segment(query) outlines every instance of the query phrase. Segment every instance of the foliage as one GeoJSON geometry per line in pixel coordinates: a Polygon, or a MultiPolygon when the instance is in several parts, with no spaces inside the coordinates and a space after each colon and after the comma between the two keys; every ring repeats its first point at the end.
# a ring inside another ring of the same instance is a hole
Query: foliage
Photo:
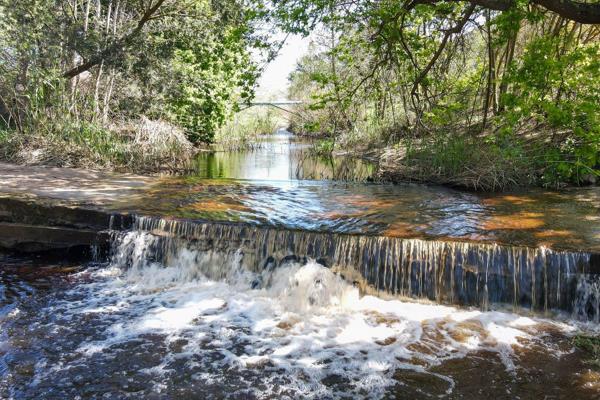
{"type": "Polygon", "coordinates": [[[501,117],[508,129],[514,129],[519,123],[532,122],[544,127],[545,131],[551,134],[549,140],[554,142],[554,146],[546,152],[541,154],[547,167],[542,176],[544,183],[553,184],[563,181],[581,182],[583,177],[593,173],[600,160],[600,117],[598,111],[600,100],[600,43],[593,43],[564,51],[559,57],[555,57],[555,49],[561,45],[558,37],[541,37],[532,41],[526,48],[520,65],[516,65],[507,75],[506,80],[512,87],[512,91],[504,95],[501,103],[505,110],[501,117]]]}
{"type": "Polygon", "coordinates": [[[21,134],[12,130],[5,131],[5,135],[0,134],[0,146],[2,158],[13,162],[31,164],[44,164],[65,167],[99,167],[120,170],[143,172],[153,172],[159,170],[177,170],[186,167],[188,162],[194,154],[192,145],[185,137],[182,131],[163,121],[153,121],[143,118],[138,121],[133,121],[105,128],[84,122],[77,123],[69,120],[59,121],[51,130],[21,134]]]}
{"type": "Polygon", "coordinates": [[[589,358],[586,362],[596,368],[600,368],[600,337],[579,335],[574,337],[573,342],[574,345],[589,354],[589,358]]]}
{"type": "Polygon", "coordinates": [[[395,166],[387,165],[390,175],[401,177],[418,176],[418,180],[441,181],[472,188],[505,188],[517,185],[534,184],[557,187],[567,184],[585,184],[596,180],[600,173],[600,79],[600,26],[579,24],[522,1],[503,11],[493,11],[465,2],[374,2],[360,1],[352,3],[316,0],[288,0],[278,10],[280,19],[296,33],[317,26],[310,54],[302,59],[291,77],[291,97],[305,100],[300,117],[292,120],[294,130],[330,138],[341,146],[357,149],[378,146],[401,146],[403,157],[394,157],[395,166]]]}
{"type": "Polygon", "coordinates": [[[27,148],[34,139],[50,145],[58,140],[68,144],[67,148],[87,148],[91,154],[112,154],[109,164],[130,165],[130,151],[124,149],[133,144],[131,136],[114,127],[142,121],[144,116],[180,127],[194,144],[212,141],[215,133],[230,117],[239,102],[251,98],[258,70],[250,56],[251,48],[265,46],[254,30],[255,19],[260,17],[260,4],[235,0],[216,2],[205,0],[156,0],[145,2],[129,0],[25,0],[18,2],[0,0],[0,120],[5,127],[19,135],[8,140],[4,135],[1,141],[3,154],[15,154],[14,146],[27,148]]]}
{"type": "Polygon", "coordinates": [[[495,191],[506,189],[510,187],[526,185],[535,183],[536,175],[535,164],[531,162],[530,154],[522,144],[517,142],[495,143],[476,136],[446,134],[422,139],[403,139],[396,149],[386,152],[381,168],[382,178],[388,180],[403,180],[434,183],[454,186],[467,187],[478,190],[495,191]],[[403,159],[399,163],[398,158],[403,159]]]}
{"type": "Polygon", "coordinates": [[[317,155],[326,156],[330,156],[333,152],[335,147],[335,143],[333,140],[329,139],[322,139],[318,141],[317,141],[314,147],[313,146],[314,151],[317,155]]]}
{"type": "MultiPolygon", "coordinates": [[[[257,77],[257,69],[250,57],[248,36],[251,31],[244,15],[228,16],[234,20],[224,23],[224,16],[217,11],[212,10],[212,15],[209,19],[212,25],[208,25],[205,19],[195,19],[187,22],[184,26],[173,20],[165,21],[165,28],[157,33],[153,38],[159,52],[167,48],[173,55],[160,63],[159,68],[162,72],[157,79],[153,79],[148,95],[163,98],[166,108],[166,113],[155,105],[150,107],[153,114],[166,117],[186,130],[189,139],[195,143],[211,143],[218,129],[227,121],[238,108],[238,104],[252,99],[254,82],[257,77]]],[[[206,14],[211,10],[203,10],[206,14]]]]}
{"type": "MultiPolygon", "coordinates": [[[[392,1],[279,0],[269,3],[258,0],[149,0],[23,0],[19,2],[0,0],[0,151],[6,157],[13,157],[42,143],[54,149],[54,144],[81,151],[103,165],[133,165],[136,124],[153,124],[186,134],[186,141],[176,140],[188,152],[187,140],[196,145],[215,141],[246,146],[251,136],[272,128],[269,118],[250,121],[241,117],[228,124],[242,103],[251,99],[259,70],[251,54],[258,50],[273,55],[277,48],[264,35],[273,24],[290,33],[313,34],[311,52],[301,59],[291,78],[290,97],[305,101],[291,121],[292,131],[323,138],[317,150],[326,153],[341,147],[362,151],[375,147],[400,147],[388,174],[479,188],[498,188],[533,183],[552,187],[593,182],[600,173],[600,25],[586,24],[591,17],[569,12],[570,2],[561,2],[561,9],[552,12],[534,0],[519,0],[493,10],[483,1],[392,1]]],[[[578,3],[580,8],[595,7],[590,3],[578,3]]]]}
{"type": "Polygon", "coordinates": [[[279,113],[270,108],[259,108],[253,107],[235,114],[235,117],[218,130],[215,137],[215,143],[218,148],[230,150],[248,149],[258,145],[260,136],[269,135],[275,132],[277,128],[283,124],[279,113]]]}

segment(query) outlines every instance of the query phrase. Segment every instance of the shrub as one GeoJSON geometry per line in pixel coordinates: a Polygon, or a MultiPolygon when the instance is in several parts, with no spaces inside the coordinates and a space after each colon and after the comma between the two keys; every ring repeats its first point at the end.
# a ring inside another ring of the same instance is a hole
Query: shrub
{"type": "Polygon", "coordinates": [[[588,354],[588,358],[586,361],[586,363],[600,370],[600,337],[586,336],[582,335],[578,335],[574,337],[573,342],[574,345],[588,354]]]}
{"type": "Polygon", "coordinates": [[[163,121],[151,121],[143,117],[139,121],[112,125],[109,129],[91,123],[74,121],[66,117],[58,124],[50,124],[46,130],[41,129],[17,133],[13,131],[4,135],[0,134],[0,153],[4,159],[14,162],[29,164],[46,164],[64,167],[104,168],[142,172],[154,172],[164,170],[175,170],[185,167],[187,162],[194,155],[194,149],[181,130],[163,121]]]}
{"type": "Polygon", "coordinates": [[[226,150],[235,150],[252,148],[260,145],[258,140],[261,135],[273,134],[282,122],[279,113],[271,109],[250,108],[239,113],[237,113],[231,121],[217,131],[215,138],[215,142],[218,148],[226,150]]]}
{"type": "Polygon", "coordinates": [[[509,187],[530,184],[533,179],[534,173],[523,154],[523,150],[516,146],[503,146],[480,138],[461,135],[437,135],[432,138],[417,140],[405,139],[400,147],[401,151],[389,152],[385,155],[381,167],[382,178],[394,180],[408,180],[444,184],[478,190],[502,190],[509,187]]]}

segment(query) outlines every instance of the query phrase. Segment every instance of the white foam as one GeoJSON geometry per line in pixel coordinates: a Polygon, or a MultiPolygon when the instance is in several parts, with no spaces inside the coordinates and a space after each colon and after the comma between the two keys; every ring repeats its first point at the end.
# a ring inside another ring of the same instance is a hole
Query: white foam
{"type": "MultiPolygon", "coordinates": [[[[197,265],[206,265],[208,255],[183,250],[166,266],[144,261],[144,247],[152,238],[143,234],[126,237],[132,255],[121,254],[122,267],[117,275],[112,267],[95,275],[97,281],[88,284],[89,296],[77,307],[70,306],[70,312],[109,314],[127,312],[128,317],[119,319],[108,327],[102,340],[85,342],[79,349],[81,354],[88,355],[110,350],[112,346],[149,333],[163,334],[167,343],[184,337],[186,343],[178,357],[192,357],[218,348],[223,357],[219,362],[226,368],[258,369],[272,366],[284,370],[287,388],[318,397],[332,390],[321,382],[325,377],[335,375],[344,380],[352,394],[364,390],[376,397],[382,395],[386,387],[394,383],[393,374],[397,369],[408,368],[420,371],[454,357],[462,357],[473,351],[487,350],[496,352],[509,371],[515,368],[514,349],[535,338],[531,333],[541,321],[509,313],[466,310],[448,306],[382,299],[371,296],[359,297],[358,290],[324,267],[314,262],[304,265],[294,264],[263,272],[261,276],[239,269],[240,258],[233,257],[230,272],[222,282],[208,279],[197,265]],[[259,289],[251,289],[250,282],[258,278],[269,284],[259,289]]],[[[166,355],[161,365],[145,372],[158,376],[165,374],[174,355],[166,355]]],[[[197,378],[206,381],[219,380],[213,373],[205,372],[197,378]]],[[[448,382],[448,392],[453,389],[453,381],[447,377],[440,377],[448,382]]],[[[272,390],[281,386],[279,382],[270,386],[272,390]]],[[[267,374],[265,385],[273,378],[267,374]]]]}

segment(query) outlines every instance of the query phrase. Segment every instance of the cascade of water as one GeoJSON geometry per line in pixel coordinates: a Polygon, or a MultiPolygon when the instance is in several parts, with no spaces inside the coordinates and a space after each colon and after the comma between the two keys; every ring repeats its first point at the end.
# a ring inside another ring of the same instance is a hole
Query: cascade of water
{"type": "Polygon", "coordinates": [[[577,282],[573,314],[577,319],[586,319],[598,323],[600,322],[600,276],[587,276],[583,275],[578,277],[577,282]]]}
{"type": "Polygon", "coordinates": [[[558,310],[573,312],[580,319],[598,319],[599,285],[591,273],[592,269],[590,254],[582,252],[553,251],[542,247],[534,248],[480,243],[439,241],[312,232],[265,228],[244,224],[196,222],[143,217],[134,219],[133,229],[145,234],[128,234],[121,238],[121,245],[113,250],[113,257],[120,258],[119,264],[139,268],[142,262],[155,261],[170,265],[169,260],[186,252],[194,268],[181,272],[180,279],[189,279],[200,273],[212,279],[231,279],[231,259],[238,257],[240,261],[236,265],[255,273],[281,265],[291,260],[302,261],[310,258],[330,268],[348,281],[359,285],[363,291],[427,299],[442,303],[477,306],[487,309],[490,304],[504,303],[539,311],[558,310]],[[132,245],[135,240],[145,241],[143,246],[132,245]]]}

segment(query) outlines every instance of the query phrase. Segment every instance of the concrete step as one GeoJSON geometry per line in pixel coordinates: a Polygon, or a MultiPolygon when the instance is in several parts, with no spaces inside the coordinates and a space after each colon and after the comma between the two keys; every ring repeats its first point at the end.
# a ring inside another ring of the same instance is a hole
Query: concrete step
{"type": "Polygon", "coordinates": [[[110,236],[107,231],[92,230],[45,226],[16,223],[0,222],[0,249],[4,250],[30,253],[61,250],[67,250],[79,247],[84,247],[89,249],[92,245],[96,245],[102,248],[108,245],[110,236]]]}

